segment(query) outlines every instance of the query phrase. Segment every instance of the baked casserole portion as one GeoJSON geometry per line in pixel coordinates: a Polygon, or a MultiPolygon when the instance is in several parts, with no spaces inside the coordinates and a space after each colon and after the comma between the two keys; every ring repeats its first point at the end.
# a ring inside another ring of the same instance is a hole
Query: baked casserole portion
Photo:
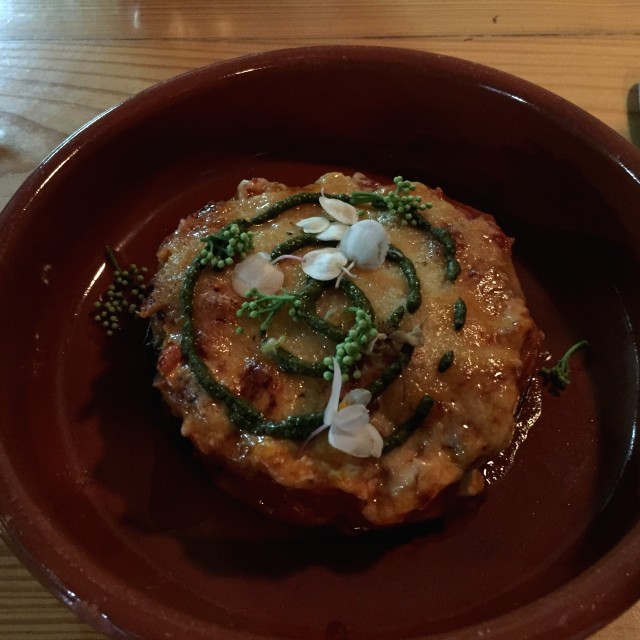
{"type": "Polygon", "coordinates": [[[346,529],[376,528],[439,515],[458,500],[483,490],[479,468],[511,443],[517,411],[533,371],[542,337],[530,315],[512,261],[512,243],[492,217],[448,200],[440,190],[400,179],[383,186],[359,174],[329,173],[302,189],[260,179],[242,181],[234,198],[208,205],[183,220],[158,249],[159,268],[141,315],[150,319],[159,354],[155,385],[221,486],[271,516],[306,525],[333,524],[346,529]]]}

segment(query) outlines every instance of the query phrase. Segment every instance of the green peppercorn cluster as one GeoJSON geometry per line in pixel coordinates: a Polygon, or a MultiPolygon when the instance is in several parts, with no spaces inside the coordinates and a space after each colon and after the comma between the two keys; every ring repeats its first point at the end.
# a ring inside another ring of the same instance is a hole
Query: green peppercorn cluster
{"type": "Polygon", "coordinates": [[[372,192],[353,192],[350,197],[350,203],[354,205],[367,203],[378,209],[386,209],[394,217],[398,216],[401,225],[405,226],[410,224],[414,226],[418,224],[416,214],[432,207],[432,203],[423,203],[421,196],[410,194],[416,189],[416,185],[410,181],[404,179],[400,176],[396,176],[393,181],[396,187],[394,191],[390,191],[384,194],[372,192]]]}
{"type": "Polygon", "coordinates": [[[253,248],[253,233],[244,230],[235,222],[227,225],[215,234],[210,235],[202,239],[205,245],[200,254],[200,260],[202,265],[209,265],[216,270],[220,270],[232,264],[235,258],[242,259],[246,257],[248,251],[253,248]]]}
{"type": "Polygon", "coordinates": [[[396,190],[387,193],[383,197],[386,207],[392,215],[399,216],[399,220],[401,225],[405,226],[410,224],[414,226],[417,224],[415,213],[431,208],[431,204],[422,202],[421,196],[411,194],[416,188],[415,184],[407,180],[403,180],[402,176],[396,176],[393,181],[396,186],[396,190]]]}
{"type": "Polygon", "coordinates": [[[93,319],[106,329],[106,334],[110,336],[122,327],[123,320],[127,315],[136,317],[142,303],[145,299],[148,287],[146,283],[147,268],[131,264],[126,270],[120,267],[113,251],[108,246],[106,252],[113,269],[113,281],[99,300],[95,302],[96,314],[93,319]]]}
{"type": "Polygon", "coordinates": [[[299,310],[302,305],[299,294],[295,293],[291,293],[284,290],[282,294],[276,295],[267,295],[262,293],[254,288],[247,292],[245,296],[248,300],[242,303],[236,313],[237,317],[242,317],[246,313],[250,319],[255,319],[265,317],[260,326],[261,331],[266,331],[270,325],[274,316],[278,312],[284,307],[289,306],[289,316],[296,321],[299,319],[299,310]]]}
{"type": "MultiPolygon", "coordinates": [[[[356,364],[362,359],[363,352],[378,335],[378,331],[374,324],[371,316],[364,310],[352,306],[349,310],[355,312],[355,321],[348,333],[346,339],[336,346],[335,358],[339,363],[344,383],[351,377],[357,380],[363,374],[356,364]]],[[[327,368],[323,375],[325,380],[331,380],[333,376],[334,357],[327,357],[322,361],[327,368]]]]}

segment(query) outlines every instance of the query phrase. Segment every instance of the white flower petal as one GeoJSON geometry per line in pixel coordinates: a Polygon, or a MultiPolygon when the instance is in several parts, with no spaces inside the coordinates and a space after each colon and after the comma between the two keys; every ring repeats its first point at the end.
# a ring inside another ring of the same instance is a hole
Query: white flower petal
{"type": "Polygon", "coordinates": [[[269,295],[277,293],[284,283],[284,273],[276,266],[272,264],[268,253],[264,252],[258,252],[250,255],[235,266],[232,276],[232,287],[240,296],[245,296],[247,292],[253,288],[257,289],[262,293],[269,295]]]}
{"type": "Polygon", "coordinates": [[[352,404],[340,410],[333,416],[332,423],[329,431],[339,434],[346,434],[355,432],[369,423],[369,411],[363,404],[352,404]]]}
{"type": "Polygon", "coordinates": [[[346,277],[353,279],[357,278],[357,275],[353,274],[352,270],[355,265],[355,261],[352,261],[349,265],[342,267],[340,274],[336,280],[335,285],[336,290],[340,287],[342,279],[346,277]]]}
{"type": "Polygon", "coordinates": [[[342,268],[347,264],[347,260],[343,254],[338,250],[334,248],[325,248],[308,252],[304,257],[301,264],[302,270],[308,275],[317,280],[326,281],[337,278],[342,272],[342,268]]]}
{"type": "Polygon", "coordinates": [[[343,401],[344,408],[339,409],[340,404],[339,400],[342,386],[342,375],[338,360],[333,358],[333,376],[331,392],[324,414],[324,424],[313,432],[305,443],[329,427],[328,442],[333,447],[356,457],[378,457],[382,456],[383,442],[382,437],[375,427],[369,423],[369,412],[365,405],[371,400],[371,393],[365,389],[354,389],[347,394],[343,401]]]}
{"type": "Polygon", "coordinates": [[[372,395],[370,391],[366,389],[362,388],[355,388],[345,395],[341,403],[345,406],[356,404],[360,404],[365,406],[371,401],[372,395]]]}
{"type": "Polygon", "coordinates": [[[358,216],[357,209],[352,205],[339,199],[333,198],[328,198],[323,195],[319,199],[319,203],[323,210],[337,221],[349,225],[355,224],[358,220],[358,216]]]}
{"type": "Polygon", "coordinates": [[[333,376],[330,396],[324,414],[324,424],[327,426],[331,424],[334,416],[338,411],[340,399],[340,395],[342,384],[342,376],[339,364],[335,357],[333,360],[333,376]]]}
{"type": "Polygon", "coordinates": [[[331,224],[327,218],[319,216],[315,216],[300,220],[299,222],[295,223],[298,227],[302,228],[305,233],[312,233],[314,234],[324,232],[331,224]]]}
{"type": "Polygon", "coordinates": [[[341,239],[349,227],[349,226],[338,222],[329,224],[327,229],[317,234],[317,238],[324,241],[328,241],[341,240],[341,239]]]}
{"type": "Polygon", "coordinates": [[[375,427],[368,422],[368,410],[362,405],[356,404],[339,411],[334,418],[334,422],[329,429],[328,440],[331,446],[355,457],[381,457],[383,446],[382,437],[375,427]]]}
{"type": "Polygon", "coordinates": [[[366,269],[374,269],[379,267],[384,263],[389,247],[389,240],[383,225],[374,220],[364,220],[358,222],[348,229],[340,241],[339,250],[350,260],[355,261],[356,266],[366,269]]]}

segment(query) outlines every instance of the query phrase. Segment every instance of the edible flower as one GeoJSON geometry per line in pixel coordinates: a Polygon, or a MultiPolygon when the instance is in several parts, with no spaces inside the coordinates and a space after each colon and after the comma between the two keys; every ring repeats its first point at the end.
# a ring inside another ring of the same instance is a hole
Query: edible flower
{"type": "Polygon", "coordinates": [[[373,220],[362,220],[350,227],[343,236],[338,247],[348,260],[353,260],[357,266],[366,269],[376,269],[383,264],[389,248],[389,241],[385,230],[380,222],[373,220]]]}
{"type": "Polygon", "coordinates": [[[244,297],[250,290],[254,289],[258,290],[264,294],[271,295],[277,293],[281,288],[284,282],[284,273],[272,262],[269,254],[265,252],[259,252],[250,255],[241,262],[237,264],[233,271],[232,280],[232,286],[235,292],[244,297]]]}
{"type": "Polygon", "coordinates": [[[344,235],[349,228],[347,225],[337,222],[335,223],[330,223],[328,227],[323,232],[315,234],[319,240],[326,241],[339,241],[344,235]]]}
{"type": "Polygon", "coordinates": [[[303,219],[296,223],[296,226],[300,227],[306,233],[318,234],[326,230],[331,224],[327,218],[320,216],[315,216],[303,219]]]}
{"type": "Polygon", "coordinates": [[[311,277],[317,280],[326,281],[332,280],[337,278],[336,287],[339,285],[340,278],[345,274],[352,275],[350,271],[353,264],[347,267],[348,260],[340,250],[332,247],[313,250],[305,254],[300,266],[304,272],[311,277]]]}
{"type": "Polygon", "coordinates": [[[349,228],[350,225],[354,225],[358,220],[358,211],[353,205],[336,198],[329,198],[323,195],[321,195],[318,202],[325,213],[332,217],[337,222],[332,222],[326,218],[319,216],[315,216],[301,220],[295,224],[306,233],[316,234],[317,238],[324,241],[336,241],[340,240],[349,228]]]}
{"type": "Polygon", "coordinates": [[[309,251],[304,257],[301,265],[304,272],[316,280],[326,281],[338,278],[336,288],[341,278],[345,275],[352,277],[351,269],[355,266],[365,269],[374,269],[379,267],[383,264],[389,248],[389,242],[385,229],[379,222],[372,220],[362,220],[347,229],[337,248],[331,247],[309,251]]]}
{"type": "Polygon", "coordinates": [[[330,397],[324,413],[324,420],[323,425],[314,431],[308,439],[309,440],[328,428],[328,441],[331,446],[350,455],[361,458],[372,457],[378,458],[382,455],[383,443],[382,437],[378,431],[369,421],[369,412],[366,406],[371,401],[371,394],[368,390],[359,388],[351,390],[340,403],[340,396],[342,385],[342,377],[339,362],[334,358],[334,372],[330,397]]]}
{"type": "Polygon", "coordinates": [[[356,208],[351,204],[336,198],[329,198],[323,195],[322,194],[318,201],[322,209],[337,221],[347,225],[354,225],[358,220],[358,213],[356,208]]]}

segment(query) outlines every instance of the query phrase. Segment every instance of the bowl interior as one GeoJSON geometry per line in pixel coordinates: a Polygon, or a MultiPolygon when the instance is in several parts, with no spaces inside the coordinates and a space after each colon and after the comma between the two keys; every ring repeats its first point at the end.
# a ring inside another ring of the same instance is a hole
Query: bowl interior
{"type": "Polygon", "coordinates": [[[179,638],[307,638],[311,639],[476,638],[480,632],[511,639],[526,629],[532,637],[567,638],[598,627],[638,598],[638,458],[634,443],[638,395],[637,331],[640,230],[640,160],[636,152],[613,132],[562,100],[517,79],[460,60],[400,50],[338,47],[285,51],[242,59],[199,70],[155,87],[110,112],[71,138],[38,168],[0,217],[0,316],[10,338],[0,369],[0,520],[12,547],[45,583],[92,625],[116,637],[158,637],[160,630],[179,638]],[[152,370],[143,353],[144,329],[134,327],[109,341],[91,321],[93,303],[109,282],[102,247],[113,245],[125,261],[155,266],[155,248],[181,219],[207,202],[231,197],[239,180],[256,176],[303,186],[329,170],[358,171],[387,180],[397,175],[442,187],[448,196],[494,214],[505,231],[516,238],[515,261],[534,317],[547,336],[545,348],[557,358],[575,341],[588,338],[591,348],[572,362],[572,384],[561,397],[544,396],[542,413],[505,477],[492,485],[478,507],[446,520],[346,539],[330,532],[302,530],[266,520],[212,488],[150,385],[152,370]]]}

